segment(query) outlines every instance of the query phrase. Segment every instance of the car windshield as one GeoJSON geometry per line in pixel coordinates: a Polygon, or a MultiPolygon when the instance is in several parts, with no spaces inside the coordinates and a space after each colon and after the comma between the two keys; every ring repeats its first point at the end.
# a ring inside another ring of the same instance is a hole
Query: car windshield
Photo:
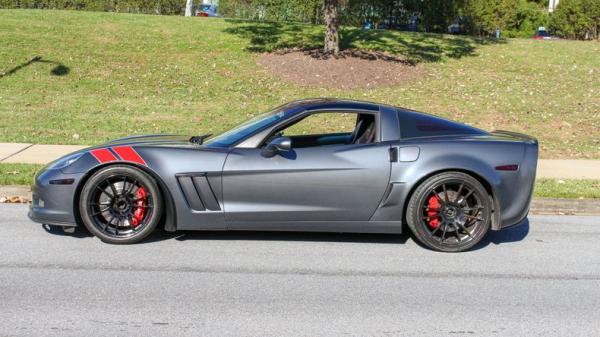
{"type": "Polygon", "coordinates": [[[206,11],[210,10],[211,9],[211,5],[202,5],[201,8],[201,10],[206,11]]]}
{"type": "Polygon", "coordinates": [[[205,145],[209,147],[229,147],[237,143],[247,137],[284,118],[295,111],[295,109],[288,109],[288,104],[286,104],[266,113],[257,116],[228,131],[211,138],[205,142],[205,145]]]}
{"type": "Polygon", "coordinates": [[[549,36],[549,34],[545,31],[538,31],[538,36],[549,36]]]}

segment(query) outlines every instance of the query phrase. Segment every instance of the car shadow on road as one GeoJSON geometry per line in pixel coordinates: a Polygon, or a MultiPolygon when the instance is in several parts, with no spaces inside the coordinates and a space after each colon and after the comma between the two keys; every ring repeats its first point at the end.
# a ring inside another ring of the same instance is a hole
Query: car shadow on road
{"type": "Polygon", "coordinates": [[[499,231],[490,231],[487,236],[470,250],[475,250],[483,248],[491,244],[499,245],[504,243],[508,243],[522,241],[528,236],[530,224],[527,218],[524,223],[516,226],[505,228],[499,231]]]}
{"type": "Polygon", "coordinates": [[[84,238],[93,237],[93,235],[82,226],[72,227],[66,227],[53,225],[43,224],[42,227],[47,233],[59,236],[64,236],[76,238],[84,238]]]}
{"type": "MultiPolygon", "coordinates": [[[[382,244],[405,244],[412,236],[409,229],[405,228],[402,234],[371,234],[349,233],[294,232],[276,231],[183,231],[169,232],[159,229],[139,244],[149,244],[157,242],[170,240],[183,241],[193,240],[204,241],[233,241],[237,240],[256,241],[286,241],[363,243],[382,244]]],[[[523,224],[498,231],[490,231],[483,240],[473,247],[470,251],[480,249],[492,244],[496,245],[524,240],[529,232],[529,222],[527,219],[523,224]]],[[[84,227],[74,227],[69,231],[65,231],[59,226],[43,225],[44,230],[50,234],[78,238],[88,238],[92,236],[84,227]]]]}
{"type": "MultiPolygon", "coordinates": [[[[294,232],[260,231],[179,231],[171,233],[164,231],[158,231],[142,242],[149,243],[173,239],[178,241],[199,240],[223,240],[288,241],[325,242],[375,243],[386,244],[405,244],[410,237],[413,241],[409,228],[403,228],[403,234],[371,234],[349,233],[294,232]]],[[[508,243],[522,241],[529,234],[529,222],[527,219],[523,224],[514,227],[506,228],[500,231],[490,231],[483,240],[473,247],[471,250],[477,250],[492,244],[498,245],[508,243]]]]}
{"type": "MultiPolygon", "coordinates": [[[[404,244],[410,236],[407,234],[374,234],[340,233],[302,232],[262,231],[184,231],[168,232],[162,229],[158,229],[148,237],[138,244],[149,244],[157,242],[170,240],[185,241],[191,240],[206,241],[231,241],[235,240],[260,241],[295,241],[318,242],[338,242],[361,243],[404,244]]],[[[93,236],[85,227],[81,226],[64,229],[62,226],[43,225],[42,227],[47,233],[55,235],[76,238],[89,238],[93,236]]]]}

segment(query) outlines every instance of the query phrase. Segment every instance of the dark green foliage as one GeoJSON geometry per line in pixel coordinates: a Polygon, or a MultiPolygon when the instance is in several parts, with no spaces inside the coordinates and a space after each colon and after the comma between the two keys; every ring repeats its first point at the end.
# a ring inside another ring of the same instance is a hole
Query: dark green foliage
{"type": "Polygon", "coordinates": [[[452,24],[458,21],[459,16],[465,16],[464,10],[467,0],[436,0],[424,1],[414,0],[412,1],[407,1],[409,11],[412,12],[421,13],[419,25],[424,31],[433,32],[447,32],[447,27],[452,24]]]}
{"type": "Polygon", "coordinates": [[[0,0],[0,8],[21,8],[44,9],[66,9],[79,10],[102,11],[119,12],[140,13],[169,15],[180,14],[182,13],[185,2],[178,0],[0,0]]]}
{"type": "MultiPolygon", "coordinates": [[[[477,35],[493,35],[498,26],[505,37],[528,37],[533,35],[539,26],[545,26],[547,22],[547,5],[545,1],[539,0],[376,0],[348,0],[340,2],[339,15],[340,22],[345,25],[362,26],[367,19],[376,26],[380,23],[393,21],[399,29],[405,27],[413,15],[418,15],[418,30],[429,32],[447,32],[450,24],[459,23],[465,31],[477,35]]],[[[292,1],[278,0],[220,0],[221,15],[236,18],[273,21],[296,21],[317,24],[322,23],[322,14],[323,0],[292,1]]]]}
{"type": "Polygon", "coordinates": [[[596,0],[561,0],[551,17],[550,23],[550,27],[554,34],[565,38],[576,39],[590,39],[599,37],[600,23],[600,1],[596,0]]]}
{"type": "MultiPolygon", "coordinates": [[[[368,20],[376,27],[380,24],[393,22],[396,28],[405,28],[412,16],[416,14],[418,18],[418,31],[448,33],[448,25],[460,24],[464,32],[481,36],[493,36],[497,27],[501,29],[502,37],[531,37],[541,25],[548,27],[551,33],[565,38],[580,39],[589,39],[598,38],[600,29],[600,0],[561,0],[555,11],[549,16],[547,10],[547,0],[339,0],[339,21],[342,25],[361,26],[368,20]]],[[[324,0],[219,0],[219,11],[222,16],[234,18],[271,21],[289,21],[316,24],[323,24],[323,8],[324,0]]],[[[66,9],[172,15],[179,15],[183,13],[185,0],[0,0],[0,8],[66,9]]]]}
{"type": "Polygon", "coordinates": [[[539,27],[547,25],[547,12],[545,7],[534,1],[520,0],[468,0],[464,11],[468,16],[468,30],[474,34],[479,35],[494,35],[496,28],[500,28],[502,36],[507,37],[532,37],[539,27]]]}
{"type": "Polygon", "coordinates": [[[395,17],[406,19],[407,13],[404,3],[401,1],[392,1],[382,0],[364,1],[350,0],[341,6],[340,13],[340,20],[344,25],[360,26],[367,20],[369,20],[376,25],[388,18],[395,17]]]}
{"type": "Polygon", "coordinates": [[[322,14],[323,0],[233,0],[229,1],[219,1],[219,11],[222,16],[229,17],[258,20],[277,21],[291,21],[309,23],[322,23],[322,14]]]}

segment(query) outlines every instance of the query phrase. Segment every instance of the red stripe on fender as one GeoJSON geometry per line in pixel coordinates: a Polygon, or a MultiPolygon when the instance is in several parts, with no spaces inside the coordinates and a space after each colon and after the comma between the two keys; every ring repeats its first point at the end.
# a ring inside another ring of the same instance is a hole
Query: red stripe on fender
{"type": "Polygon", "coordinates": [[[99,149],[91,150],[90,152],[100,163],[104,163],[114,161],[118,160],[117,159],[113,153],[108,149],[104,148],[99,149]]]}
{"type": "Polygon", "coordinates": [[[121,146],[117,147],[113,147],[112,149],[122,160],[137,163],[142,165],[146,165],[146,163],[140,155],[130,146],[121,146]]]}

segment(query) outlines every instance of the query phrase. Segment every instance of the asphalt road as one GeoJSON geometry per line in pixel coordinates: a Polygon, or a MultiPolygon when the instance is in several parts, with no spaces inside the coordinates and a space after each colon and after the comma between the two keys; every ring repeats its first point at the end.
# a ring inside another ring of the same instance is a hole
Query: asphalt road
{"type": "Polygon", "coordinates": [[[435,253],[418,246],[409,236],[287,233],[159,233],[143,244],[128,246],[107,245],[83,232],[70,235],[49,232],[26,218],[26,206],[2,204],[0,208],[0,336],[154,336],[177,335],[210,336],[446,336],[591,336],[600,334],[600,219],[596,217],[532,216],[528,225],[491,234],[487,241],[474,251],[460,254],[435,253]]]}

